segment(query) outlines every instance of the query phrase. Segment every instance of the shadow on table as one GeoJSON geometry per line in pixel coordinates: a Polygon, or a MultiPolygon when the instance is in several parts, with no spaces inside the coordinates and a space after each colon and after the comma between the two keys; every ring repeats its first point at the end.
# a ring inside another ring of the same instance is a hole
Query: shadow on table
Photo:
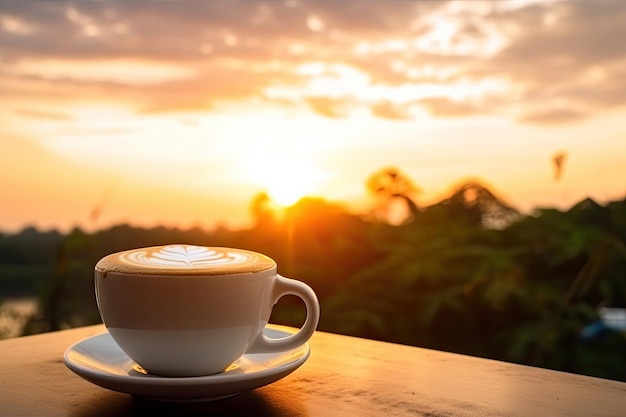
{"type": "Polygon", "coordinates": [[[274,417],[285,416],[308,416],[304,405],[294,393],[280,396],[268,391],[263,392],[258,390],[243,393],[234,397],[222,400],[202,402],[189,402],[185,403],[163,402],[113,393],[107,393],[101,397],[95,398],[87,404],[77,406],[71,417],[124,416],[229,416],[250,416],[261,417],[270,416],[274,417]]]}

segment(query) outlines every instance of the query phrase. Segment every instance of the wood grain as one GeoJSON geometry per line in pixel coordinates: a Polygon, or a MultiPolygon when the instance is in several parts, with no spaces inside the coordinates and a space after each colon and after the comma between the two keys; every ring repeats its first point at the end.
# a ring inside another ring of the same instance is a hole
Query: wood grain
{"type": "Polygon", "coordinates": [[[52,333],[0,341],[0,416],[77,416],[185,415],[274,416],[422,416],[426,417],[469,416],[539,416],[626,417],[626,383],[581,376],[442,352],[318,332],[311,341],[311,357],[302,367],[281,381],[222,401],[180,404],[151,401],[104,389],[85,381],[67,369],[61,360],[66,347],[77,341],[104,331],[104,326],[93,326],[52,333]]]}

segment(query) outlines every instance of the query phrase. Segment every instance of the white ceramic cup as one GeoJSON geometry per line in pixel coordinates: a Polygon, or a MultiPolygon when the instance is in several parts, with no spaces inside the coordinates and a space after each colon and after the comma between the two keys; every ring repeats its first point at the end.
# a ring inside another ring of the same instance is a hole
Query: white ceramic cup
{"type": "Polygon", "coordinates": [[[245,353],[275,352],[288,350],[303,345],[315,332],[320,316],[318,300],[313,290],[305,283],[278,275],[276,263],[270,258],[259,253],[238,249],[184,245],[170,245],[137,249],[111,254],[101,259],[95,266],[96,298],[100,315],[110,334],[124,352],[149,373],[166,376],[200,376],[222,372],[245,353]],[[279,339],[269,339],[263,333],[274,305],[281,297],[289,294],[297,296],[303,300],[307,311],[306,319],[301,329],[291,336],[279,339]]]}

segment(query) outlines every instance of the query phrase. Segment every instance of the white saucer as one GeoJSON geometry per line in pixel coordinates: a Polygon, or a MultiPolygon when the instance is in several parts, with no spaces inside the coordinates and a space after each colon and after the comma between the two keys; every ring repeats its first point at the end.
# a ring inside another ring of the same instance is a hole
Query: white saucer
{"type": "MultiPolygon", "coordinates": [[[[123,352],[107,332],[80,341],[69,347],[64,353],[64,361],[68,368],[86,380],[105,388],[142,397],[168,401],[193,401],[212,400],[227,397],[272,383],[286,376],[302,365],[309,358],[310,350],[308,343],[298,348],[278,353],[245,354],[224,372],[215,375],[196,377],[165,377],[148,374],[123,352]]],[[[264,331],[269,338],[282,338],[290,335],[298,330],[269,324],[264,331]]]]}

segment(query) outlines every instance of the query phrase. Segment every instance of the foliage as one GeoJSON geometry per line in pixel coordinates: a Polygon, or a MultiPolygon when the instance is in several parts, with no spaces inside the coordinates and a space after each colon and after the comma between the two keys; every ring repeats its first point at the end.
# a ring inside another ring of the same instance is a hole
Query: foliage
{"type": "Polygon", "coordinates": [[[566,212],[548,209],[522,219],[501,230],[486,228],[472,212],[462,216],[454,206],[439,205],[423,212],[411,224],[400,227],[381,227],[374,238],[384,255],[383,260],[347,279],[328,303],[325,312],[327,318],[333,319],[338,332],[589,374],[624,380],[626,338],[613,336],[590,343],[578,336],[584,326],[598,320],[597,306],[605,305],[626,307],[626,234],[623,226],[626,202],[614,202],[605,208],[587,200],[566,212]]]}
{"type": "MultiPolygon", "coordinates": [[[[184,230],[164,228],[145,229],[122,225],[88,234],[78,228],[65,235],[27,229],[17,235],[0,235],[0,297],[38,291],[40,309],[25,328],[26,334],[100,322],[93,293],[93,264],[107,253],[137,247],[181,242],[204,245],[241,247],[266,253],[279,263],[279,273],[309,282],[319,296],[322,308],[321,330],[372,338],[617,379],[626,381],[626,336],[612,331],[594,339],[581,338],[581,330],[598,320],[598,306],[626,307],[626,200],[601,206],[588,199],[566,211],[544,209],[523,217],[478,183],[468,183],[456,190],[450,197],[430,207],[412,206],[410,219],[398,226],[351,214],[340,205],[313,198],[303,199],[280,216],[268,210],[265,197],[259,196],[251,207],[258,221],[248,230],[184,230]]],[[[285,324],[300,325],[304,310],[297,299],[286,298],[279,303],[271,320],[285,324]]],[[[389,190],[399,185],[387,182],[388,172],[376,179],[389,190]]],[[[402,193],[408,199],[409,188],[387,193],[390,199],[402,193]]]]}

